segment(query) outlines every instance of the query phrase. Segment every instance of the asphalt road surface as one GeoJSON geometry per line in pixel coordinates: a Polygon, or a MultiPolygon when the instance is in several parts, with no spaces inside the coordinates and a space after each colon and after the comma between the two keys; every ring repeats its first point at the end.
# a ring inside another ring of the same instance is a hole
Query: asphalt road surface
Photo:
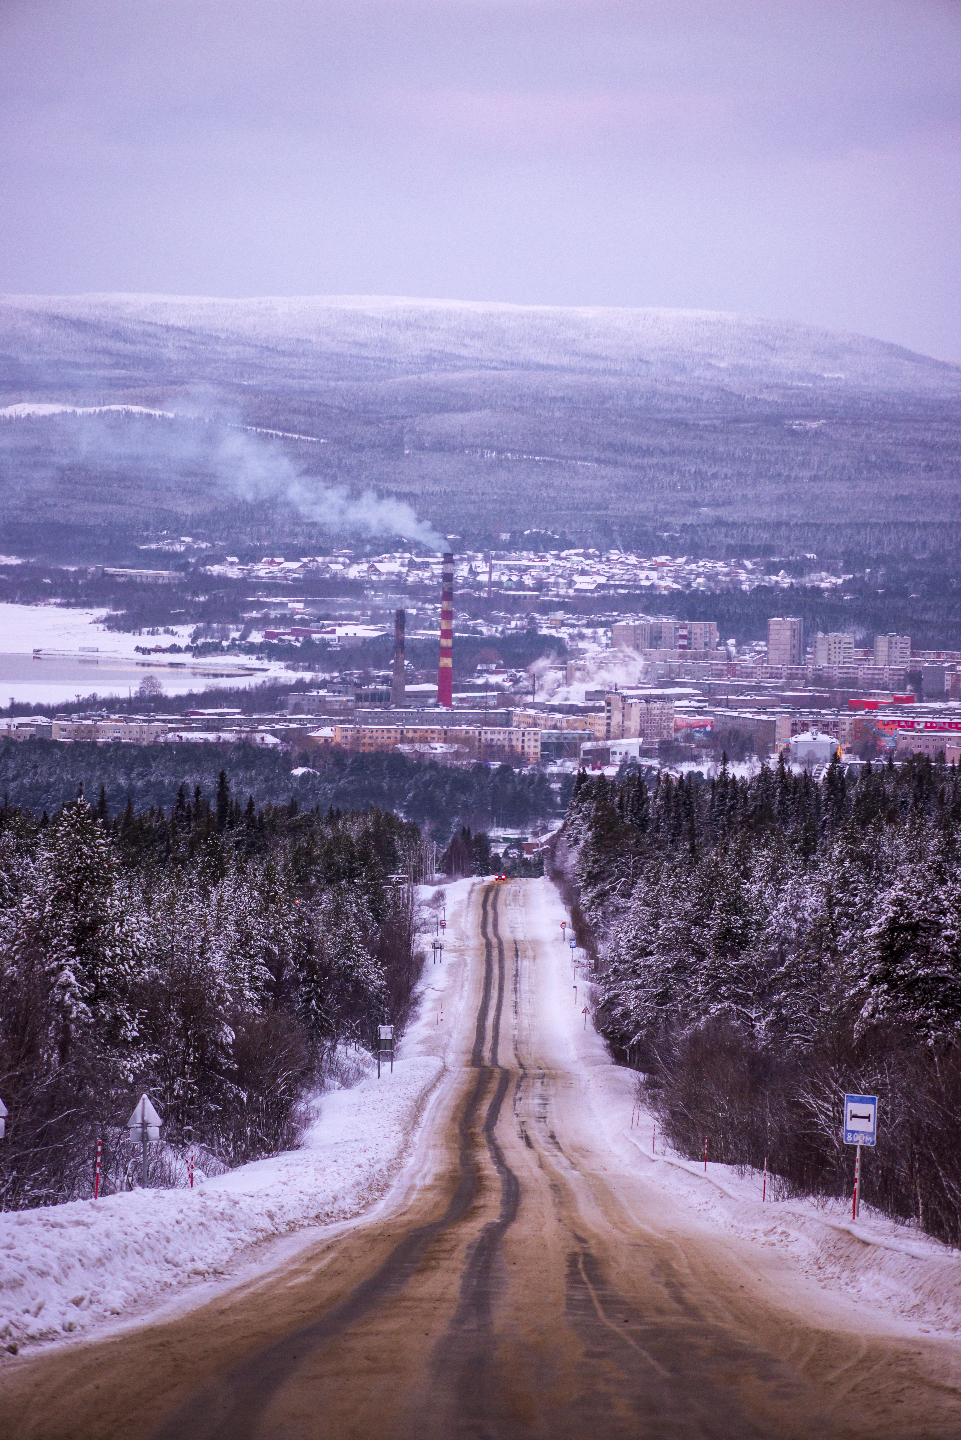
{"type": "Polygon", "coordinates": [[[8,1371],[0,1389],[0,1435],[11,1440],[345,1440],[655,1440],[803,1440],[854,1437],[888,1440],[961,1436],[961,1377],[957,1348],[853,1315],[787,1280],[787,1261],[700,1230],[652,1180],[633,1148],[613,1149],[592,1091],[557,1028],[557,938],[547,934],[536,901],[542,881],[477,886],[469,919],[470,952],[450,1055],[458,1060],[430,1115],[393,1211],[318,1243],[293,1260],[174,1319],[26,1358],[8,1371]]]}

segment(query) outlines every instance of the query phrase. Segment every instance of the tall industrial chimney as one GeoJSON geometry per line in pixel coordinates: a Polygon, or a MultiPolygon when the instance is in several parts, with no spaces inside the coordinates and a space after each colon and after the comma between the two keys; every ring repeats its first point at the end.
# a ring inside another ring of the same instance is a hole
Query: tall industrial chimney
{"type": "Polygon", "coordinates": [[[442,594],[439,667],[438,678],[437,705],[451,708],[453,703],[452,690],[453,605],[454,558],[452,552],[447,552],[443,554],[442,569],[442,594]]]}
{"type": "Polygon", "coordinates": [[[397,609],[395,613],[395,637],[392,684],[392,704],[396,709],[404,706],[406,697],[405,688],[405,609],[397,609]]]}

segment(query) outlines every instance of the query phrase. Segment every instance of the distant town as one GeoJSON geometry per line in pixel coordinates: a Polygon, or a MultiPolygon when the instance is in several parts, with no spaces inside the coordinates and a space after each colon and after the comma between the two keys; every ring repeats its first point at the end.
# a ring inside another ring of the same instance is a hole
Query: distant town
{"type": "MultiPolygon", "coordinates": [[[[795,764],[820,768],[838,754],[851,764],[915,753],[961,758],[961,652],[914,649],[908,634],[877,634],[864,646],[848,632],[806,634],[800,616],[769,616],[766,641],[741,646],[721,635],[716,621],[665,613],[672,590],[748,591],[762,583],[789,591],[795,580],[753,560],[716,561],[586,550],[420,556],[405,551],[364,558],[345,550],[293,562],[274,555],[244,564],[234,555],[202,565],[203,573],[251,583],[270,582],[269,590],[233,624],[196,628],[189,643],[171,627],[135,647],[147,672],[133,699],[144,704],[112,714],[109,700],[5,719],[0,732],[9,738],[144,744],[208,743],[287,747],[303,755],[335,749],[365,753],[393,750],[454,765],[483,759],[558,770],[618,767],[627,761],[680,768],[783,756],[795,764]],[[163,675],[186,652],[246,656],[267,665],[278,652],[306,675],[287,686],[271,671],[270,706],[252,715],[246,707],[201,703],[165,713],[163,675]],[[573,613],[565,597],[650,591],[650,613],[573,613]],[[519,590],[558,598],[558,609],[543,614],[478,613],[476,602],[519,590]],[[548,639],[532,662],[508,664],[502,653],[510,636],[528,637],[533,630],[548,639]],[[364,583],[324,601],[296,591],[307,578],[364,583]],[[411,662],[407,643],[441,647],[437,674],[411,662]],[[352,648],[365,645],[393,658],[390,666],[351,662],[352,648]]],[[[102,579],[137,594],[184,581],[181,571],[108,568],[102,579]]],[[[810,570],[803,584],[835,588],[846,579],[810,570]]],[[[168,545],[176,551],[194,543],[184,536],[168,545]]]]}

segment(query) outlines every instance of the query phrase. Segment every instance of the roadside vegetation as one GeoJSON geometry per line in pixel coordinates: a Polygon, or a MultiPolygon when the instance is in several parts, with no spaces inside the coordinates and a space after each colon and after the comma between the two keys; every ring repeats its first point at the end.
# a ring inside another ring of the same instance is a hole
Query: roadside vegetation
{"type": "Polygon", "coordinates": [[[0,1151],[0,1210],[34,1207],[92,1195],[96,1141],[103,1142],[101,1194],[127,1187],[134,1155],[123,1128],[140,1092],[148,1091],[162,1113],[167,1147],[192,1148],[220,1169],[288,1147],[296,1141],[301,1102],[307,1090],[344,1064],[345,1047],[373,1048],[379,1022],[404,1027],[422,958],[416,951],[412,888],[389,877],[416,870],[422,844],[418,828],[376,808],[359,814],[240,802],[223,772],[213,792],[181,788],[170,810],[126,808],[111,818],[105,808],[74,799],[49,818],[6,803],[0,810],[0,1092],[11,1114],[0,1151]]]}
{"type": "Polygon", "coordinates": [[[702,1155],[706,1136],[711,1159],[775,1172],[780,1194],[850,1195],[854,1152],[841,1143],[842,1098],[845,1092],[879,1095],[879,1141],[864,1163],[864,1201],[953,1244],[961,1244],[961,1165],[957,1118],[961,1111],[961,771],[917,756],[902,766],[868,766],[854,780],[835,762],[822,783],[779,766],[742,781],[723,767],[717,778],[660,776],[652,783],[636,770],[613,780],[580,774],[554,861],[572,904],[579,937],[595,957],[598,1021],[617,1056],[643,1072],[646,1093],[669,1140],[689,1159],[702,1155]]]}

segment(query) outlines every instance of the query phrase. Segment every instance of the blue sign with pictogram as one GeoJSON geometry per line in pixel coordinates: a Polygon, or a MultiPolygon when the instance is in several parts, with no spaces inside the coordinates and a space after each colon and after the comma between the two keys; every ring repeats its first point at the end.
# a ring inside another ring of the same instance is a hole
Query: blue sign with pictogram
{"type": "Polygon", "coordinates": [[[849,1095],[844,1096],[844,1144],[874,1146],[876,1142],[878,1101],[877,1096],[849,1095]]]}

